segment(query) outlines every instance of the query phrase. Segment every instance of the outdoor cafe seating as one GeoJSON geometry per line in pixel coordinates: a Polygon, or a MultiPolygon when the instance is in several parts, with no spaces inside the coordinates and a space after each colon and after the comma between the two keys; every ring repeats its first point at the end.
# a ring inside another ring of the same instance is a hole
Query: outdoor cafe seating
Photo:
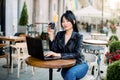
{"type": "Polygon", "coordinates": [[[85,51],[90,49],[89,48],[87,45],[83,45],[83,47],[82,52],[85,57],[85,59],[88,64],[89,68],[87,73],[86,76],[81,79],[82,80],[95,80],[95,75],[94,71],[96,70],[94,70],[96,66],[97,68],[97,56],[94,54],[89,53],[91,52],[85,51]]]}
{"type": "MultiPolygon", "coordinates": [[[[2,48],[8,45],[6,44],[0,44],[0,58],[5,58],[6,60],[6,65],[10,65],[8,63],[8,54],[7,53],[3,53],[3,49],[5,48],[2,48]]],[[[9,68],[7,68],[8,74],[9,72],[9,68]]]]}
{"type": "MultiPolygon", "coordinates": [[[[98,64],[96,66],[94,65],[94,67],[96,67],[97,70],[97,74],[94,75],[95,79],[98,80],[100,79],[101,80],[101,71],[100,71],[100,64],[101,64],[101,60],[102,58],[101,59],[102,51],[105,50],[105,47],[107,45],[107,41],[103,41],[103,40],[93,40],[93,39],[89,39],[89,40],[83,40],[84,43],[84,49],[85,49],[85,52],[91,53],[92,55],[95,55],[97,57],[96,63],[98,64]]],[[[94,69],[94,73],[96,73],[94,69]]],[[[94,68],[95,69],[95,68],[94,68]]]]}
{"type": "MultiPolygon", "coordinates": [[[[20,42],[22,43],[18,43],[11,45],[10,46],[15,49],[14,53],[12,53],[12,62],[11,69],[11,73],[13,73],[13,62],[16,58],[17,62],[17,75],[18,79],[20,75],[19,76],[20,72],[22,66],[22,64],[23,62],[25,66],[22,67],[26,68],[27,71],[27,64],[25,63],[25,59],[30,56],[28,54],[26,42],[20,42]]],[[[32,74],[34,74],[33,71],[33,66],[32,69],[32,74]]]]}
{"type": "MultiPolygon", "coordinates": [[[[15,55],[19,55],[21,50],[19,49],[22,48],[25,48],[25,42],[19,42],[18,44],[18,42],[14,44],[9,45],[13,48],[15,48],[16,51],[14,51],[18,53],[17,54],[13,54],[12,52],[12,61],[11,65],[12,63],[11,68],[11,72],[13,72],[13,65],[14,61],[13,63],[14,59],[17,59],[17,66],[18,64],[17,69],[17,75],[18,79],[20,75],[19,72],[20,74],[21,63],[25,61],[25,59],[30,55],[27,55],[27,56],[23,58],[18,58],[20,57],[15,55]],[[24,46],[20,46],[22,44],[24,44],[24,46]],[[15,46],[18,45],[19,45],[19,46],[15,46]]],[[[93,67],[96,67],[97,63],[96,59],[97,61],[97,57],[93,54],[89,54],[88,52],[88,54],[84,52],[85,58],[87,61],[89,65],[89,70],[85,77],[80,80],[89,80],[87,79],[92,80],[96,79],[95,78],[94,74],[93,67]],[[88,57],[88,55],[89,55],[89,56],[88,57]]],[[[23,51],[25,50],[23,49],[22,53],[24,53],[28,54],[28,53],[23,51]]],[[[34,73],[33,68],[33,66],[32,69],[32,74],[34,74],[33,71],[34,73]]],[[[86,48],[87,50],[87,47],[85,47],[84,46],[84,51],[85,49],[86,48]]],[[[25,65],[26,65],[26,64],[25,63],[25,65]]]]}

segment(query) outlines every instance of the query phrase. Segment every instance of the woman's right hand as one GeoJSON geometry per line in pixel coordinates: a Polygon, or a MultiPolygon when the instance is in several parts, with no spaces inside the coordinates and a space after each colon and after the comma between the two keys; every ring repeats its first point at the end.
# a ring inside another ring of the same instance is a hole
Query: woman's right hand
{"type": "Polygon", "coordinates": [[[61,58],[61,54],[59,53],[58,53],[51,51],[46,51],[48,52],[44,52],[44,56],[47,57],[53,56],[56,57],[61,58]]]}

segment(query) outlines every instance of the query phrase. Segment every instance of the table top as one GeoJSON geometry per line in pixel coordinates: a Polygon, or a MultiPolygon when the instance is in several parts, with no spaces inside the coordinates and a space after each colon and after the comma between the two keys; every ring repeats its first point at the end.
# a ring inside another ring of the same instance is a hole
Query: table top
{"type": "Polygon", "coordinates": [[[0,39],[6,41],[25,41],[26,40],[25,37],[13,36],[7,37],[9,36],[0,36],[0,39]]]}
{"type": "Polygon", "coordinates": [[[67,68],[72,66],[75,65],[76,61],[75,59],[65,59],[67,60],[63,59],[53,60],[47,60],[49,61],[42,60],[32,57],[28,57],[26,60],[26,62],[27,64],[35,67],[46,68],[67,68]]]}
{"type": "Polygon", "coordinates": [[[106,36],[106,34],[100,33],[91,33],[91,36],[106,36]]]}
{"type": "Polygon", "coordinates": [[[100,33],[91,33],[91,38],[93,39],[95,39],[98,40],[96,39],[100,40],[98,39],[103,40],[107,40],[107,38],[106,34],[100,33]]]}
{"type": "Polygon", "coordinates": [[[98,45],[107,45],[109,43],[107,41],[101,40],[95,40],[89,39],[91,40],[83,40],[83,43],[91,44],[98,45]]]}

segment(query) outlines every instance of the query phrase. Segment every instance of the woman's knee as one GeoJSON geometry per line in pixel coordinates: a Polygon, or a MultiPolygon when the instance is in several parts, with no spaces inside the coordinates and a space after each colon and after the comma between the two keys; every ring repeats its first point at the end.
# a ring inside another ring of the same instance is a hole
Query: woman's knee
{"type": "Polygon", "coordinates": [[[73,67],[68,70],[66,75],[69,77],[69,76],[72,77],[77,78],[81,78],[85,76],[88,70],[88,65],[86,63],[82,63],[84,64],[77,65],[73,67]]]}
{"type": "Polygon", "coordinates": [[[76,80],[76,72],[74,71],[68,71],[65,76],[64,79],[65,80],[76,80]]]}

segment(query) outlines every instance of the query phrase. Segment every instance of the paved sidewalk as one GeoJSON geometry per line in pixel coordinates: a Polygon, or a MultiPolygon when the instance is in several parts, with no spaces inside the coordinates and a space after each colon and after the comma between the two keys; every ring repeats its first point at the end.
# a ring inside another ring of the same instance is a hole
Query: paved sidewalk
{"type": "MultiPolygon", "coordinates": [[[[37,68],[35,68],[35,73],[36,74],[32,75],[32,71],[30,70],[32,70],[30,66],[28,66],[27,70],[25,73],[25,69],[21,69],[20,72],[20,78],[17,78],[17,68],[14,68],[14,70],[12,74],[11,73],[9,74],[7,73],[7,69],[6,68],[2,68],[2,64],[3,65],[6,63],[4,59],[1,59],[0,62],[0,80],[49,80],[49,69],[37,68]]],[[[57,72],[57,69],[54,69],[53,72],[53,80],[63,80],[61,76],[60,72],[57,72]]],[[[86,38],[90,38],[90,33],[86,33],[85,31],[82,31],[79,33],[83,34],[84,40],[86,38]]],[[[102,63],[101,69],[102,71],[106,71],[106,64],[105,66],[103,60],[102,63]]],[[[103,75],[106,74],[106,72],[103,72],[105,73],[101,75],[105,76],[103,75]]]]}
{"type": "MultiPolygon", "coordinates": [[[[20,78],[17,78],[17,68],[14,68],[13,73],[9,73],[8,75],[7,70],[7,68],[2,68],[2,65],[4,65],[5,61],[6,60],[2,59],[0,61],[0,80],[49,80],[49,69],[37,68],[35,68],[35,71],[33,76],[32,74],[32,70],[31,66],[29,66],[27,67],[27,71],[25,71],[25,68],[21,69],[20,72],[20,78]]],[[[61,76],[60,72],[57,72],[57,69],[54,69],[53,72],[53,80],[63,80],[61,76]]]]}

